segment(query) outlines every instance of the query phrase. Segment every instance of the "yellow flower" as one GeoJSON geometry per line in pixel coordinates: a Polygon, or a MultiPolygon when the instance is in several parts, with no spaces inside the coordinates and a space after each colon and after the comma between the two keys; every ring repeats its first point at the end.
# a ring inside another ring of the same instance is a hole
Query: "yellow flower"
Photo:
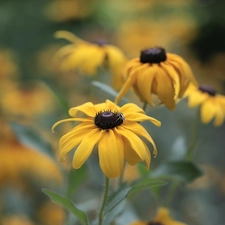
{"type": "Polygon", "coordinates": [[[182,97],[190,81],[196,83],[196,82],[190,67],[184,60],[184,59],[177,55],[176,54],[166,53],[163,48],[156,47],[143,50],[141,53],[140,58],[135,58],[127,63],[123,75],[125,82],[116,99],[115,102],[118,103],[122,97],[133,86],[135,93],[139,96],[141,101],[147,102],[151,105],[155,105],[151,97],[151,94],[157,95],[160,101],[164,104],[171,110],[175,109],[177,99],[182,97]]]}
{"type": "Polygon", "coordinates": [[[220,126],[224,122],[225,116],[225,96],[216,93],[216,92],[211,86],[207,85],[203,85],[197,86],[193,84],[190,84],[186,92],[185,91],[185,96],[187,96],[188,100],[188,104],[190,108],[200,106],[200,109],[201,119],[204,124],[209,123],[214,117],[214,125],[216,126],[220,126]]]}
{"type": "Polygon", "coordinates": [[[118,48],[112,45],[107,44],[105,40],[101,40],[91,43],[82,40],[73,34],[69,32],[65,31],[59,31],[54,35],[58,38],[64,38],[73,43],[68,45],[61,48],[56,54],[55,60],[60,59],[59,63],[59,67],[62,71],[67,72],[75,69],[85,74],[90,75],[94,75],[97,73],[97,69],[101,66],[107,66],[112,73],[113,77],[112,78],[112,85],[116,90],[120,87],[122,83],[121,78],[121,73],[127,60],[123,52],[118,48]]]}
{"type": "Polygon", "coordinates": [[[151,143],[154,149],[152,154],[157,155],[157,150],[154,141],[144,128],[137,122],[141,122],[147,120],[158,126],[162,125],[159,121],[146,115],[143,110],[134,104],[130,103],[120,107],[108,100],[103,103],[94,105],[93,103],[89,102],[79,106],[70,109],[69,113],[72,118],[62,120],[54,124],[52,130],[60,123],[70,121],[77,121],[81,123],[68,132],[68,133],[61,137],[59,144],[60,154],[61,161],[65,155],[76,146],[78,146],[75,152],[73,160],[73,167],[76,169],[80,168],[88,158],[92,152],[95,145],[98,145],[99,164],[104,174],[109,178],[119,177],[123,171],[124,163],[124,158],[130,165],[134,165],[141,161],[146,162],[146,169],[149,168],[151,159],[150,152],[147,146],[140,137],[144,138],[151,143]],[[86,114],[87,118],[78,118],[76,117],[78,110],[86,114]]]}
{"type": "Polygon", "coordinates": [[[184,225],[186,224],[178,221],[175,221],[171,216],[168,209],[163,207],[161,207],[158,212],[155,218],[149,222],[148,220],[148,222],[144,221],[137,221],[130,224],[131,225],[184,225]]]}

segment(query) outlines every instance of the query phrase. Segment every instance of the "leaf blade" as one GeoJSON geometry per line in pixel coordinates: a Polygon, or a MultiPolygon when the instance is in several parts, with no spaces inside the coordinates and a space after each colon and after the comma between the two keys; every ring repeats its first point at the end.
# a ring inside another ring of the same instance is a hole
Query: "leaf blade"
{"type": "Polygon", "coordinates": [[[66,209],[70,211],[79,219],[82,224],[87,225],[88,225],[88,222],[86,214],[81,210],[75,207],[75,206],[70,199],[50,190],[43,188],[42,187],[42,192],[49,196],[52,201],[61,205],[66,208],[66,209]]]}

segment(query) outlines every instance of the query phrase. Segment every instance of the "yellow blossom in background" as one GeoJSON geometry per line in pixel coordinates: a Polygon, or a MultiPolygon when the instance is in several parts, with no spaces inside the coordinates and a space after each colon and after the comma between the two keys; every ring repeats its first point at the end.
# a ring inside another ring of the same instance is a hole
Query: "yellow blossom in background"
{"type": "Polygon", "coordinates": [[[86,18],[92,13],[93,9],[92,0],[54,0],[48,4],[47,5],[45,9],[45,13],[51,20],[59,22],[74,20],[84,19],[86,18]]]}
{"type": "MultiPolygon", "coordinates": [[[[171,15],[163,17],[159,20],[154,18],[145,19],[147,18],[137,18],[130,20],[126,21],[122,21],[120,26],[117,31],[116,36],[117,43],[121,46],[128,56],[132,58],[136,56],[137,52],[150,44],[156,46],[165,46],[171,48],[175,45],[182,46],[190,42],[195,37],[196,33],[196,22],[191,17],[186,15],[181,17],[180,15],[171,15]],[[128,37],[130,38],[123,38],[128,37]]],[[[154,7],[152,9],[154,12],[154,7]]],[[[139,2],[136,3],[139,4],[139,2]]]]}
{"type": "Polygon", "coordinates": [[[9,85],[3,87],[0,92],[1,94],[0,105],[1,103],[2,112],[9,117],[11,116],[29,118],[39,114],[48,112],[54,108],[55,98],[50,90],[43,83],[39,82],[22,83],[18,82],[10,82],[9,85]]]}
{"type": "Polygon", "coordinates": [[[24,175],[34,176],[38,179],[60,183],[62,178],[59,169],[52,159],[48,157],[43,154],[39,153],[35,150],[31,149],[20,144],[16,139],[12,140],[8,140],[0,140],[0,184],[7,182],[13,182],[18,181],[23,178],[24,175]],[[41,166],[39,165],[41,161],[41,166]]]}
{"type": "Polygon", "coordinates": [[[124,54],[118,47],[111,45],[107,44],[105,40],[99,40],[93,43],[87,42],[79,38],[72,33],[67,31],[59,31],[54,35],[58,38],[63,38],[73,43],[63,47],[56,53],[55,58],[55,63],[59,65],[59,69],[65,72],[75,70],[79,71],[84,74],[92,76],[97,74],[98,69],[103,66],[108,67],[112,74],[112,85],[116,90],[121,86],[122,82],[121,77],[121,73],[127,60],[124,54]]]}
{"type": "Polygon", "coordinates": [[[212,120],[214,119],[214,124],[215,126],[219,126],[223,124],[225,117],[225,96],[218,94],[214,89],[214,88],[209,85],[204,84],[199,86],[192,84],[190,84],[185,94],[188,100],[188,105],[191,109],[195,107],[200,106],[200,109],[201,119],[204,124],[208,123],[212,120]]]}
{"type": "Polygon", "coordinates": [[[124,169],[123,180],[126,182],[131,183],[141,177],[141,175],[136,165],[132,166],[133,165],[126,164],[124,169]]]}
{"type": "Polygon", "coordinates": [[[62,120],[54,124],[53,129],[62,122],[75,121],[82,122],[76,126],[61,138],[59,143],[60,159],[63,160],[65,155],[74,148],[78,146],[75,152],[73,160],[73,167],[78,170],[85,162],[91,154],[95,146],[98,145],[99,164],[104,174],[109,178],[119,177],[123,171],[124,163],[124,158],[130,165],[134,165],[141,161],[146,162],[146,169],[148,169],[150,165],[151,155],[148,147],[140,137],[142,137],[152,144],[153,148],[153,154],[156,155],[157,151],[154,141],[144,128],[137,122],[147,121],[146,120],[151,122],[158,126],[162,125],[159,121],[146,115],[143,110],[134,104],[129,103],[120,107],[107,99],[104,103],[96,104],[89,102],[79,106],[70,109],[69,113],[72,118],[62,120]],[[84,118],[80,118],[76,117],[78,111],[82,112],[88,117],[84,118]]]}
{"type": "Polygon", "coordinates": [[[37,216],[42,223],[42,224],[49,225],[60,225],[64,224],[66,216],[65,210],[59,205],[55,204],[52,202],[46,202],[46,203],[42,205],[40,209],[38,210],[37,215],[37,216]]]}
{"type": "Polygon", "coordinates": [[[141,51],[140,57],[135,58],[129,61],[126,66],[124,70],[123,75],[125,82],[115,101],[117,104],[126,93],[132,87],[137,95],[139,96],[141,101],[149,103],[150,105],[154,105],[153,99],[151,98],[151,94],[156,95],[159,99],[161,103],[167,105],[165,106],[171,110],[175,108],[176,104],[176,100],[182,97],[189,83],[192,82],[196,83],[194,76],[190,67],[185,60],[181,57],[175,54],[170,53],[166,53],[164,49],[159,47],[149,48],[145,50],[141,51]]]}
{"type": "Polygon", "coordinates": [[[12,51],[5,49],[0,51],[0,86],[2,87],[7,84],[4,83],[4,82],[16,77],[16,76],[18,72],[18,68],[15,62],[15,57],[12,51]]]}
{"type": "Polygon", "coordinates": [[[36,223],[32,222],[32,220],[25,215],[21,214],[23,215],[12,215],[6,216],[0,219],[1,224],[4,225],[36,225],[36,223]]]}
{"type": "Polygon", "coordinates": [[[131,225],[185,225],[185,223],[180,222],[173,219],[170,214],[169,210],[166,208],[162,207],[160,208],[159,208],[158,212],[155,218],[150,221],[137,221],[130,224],[131,225]]]}

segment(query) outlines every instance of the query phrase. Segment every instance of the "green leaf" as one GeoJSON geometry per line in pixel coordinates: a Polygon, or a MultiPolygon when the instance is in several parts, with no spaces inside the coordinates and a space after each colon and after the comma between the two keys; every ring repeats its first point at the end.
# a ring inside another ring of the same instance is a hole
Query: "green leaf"
{"type": "Polygon", "coordinates": [[[85,179],[87,175],[87,171],[85,165],[83,166],[79,169],[75,170],[76,169],[71,169],[68,177],[68,181],[69,183],[67,192],[67,196],[70,197],[71,197],[74,192],[74,191],[85,179]]]}
{"type": "Polygon", "coordinates": [[[189,183],[201,176],[202,176],[203,172],[198,166],[191,162],[185,161],[170,161],[163,163],[163,164],[151,173],[151,177],[154,178],[164,178],[175,179],[180,181],[184,183],[189,183]]]}
{"type": "Polygon", "coordinates": [[[121,202],[131,193],[135,191],[137,191],[146,188],[151,188],[153,187],[165,185],[167,183],[164,181],[153,181],[152,179],[149,179],[141,181],[139,184],[138,184],[131,186],[128,187],[124,186],[117,191],[113,193],[112,194],[109,198],[109,199],[106,206],[104,213],[105,214],[109,212],[121,202]]]}
{"type": "Polygon", "coordinates": [[[43,187],[42,191],[51,198],[52,201],[61,205],[66,208],[66,209],[70,211],[79,219],[82,224],[87,225],[88,225],[88,223],[86,213],[75,207],[71,200],[66,197],[63,196],[57,193],[50,191],[52,190],[44,189],[43,187]]]}
{"type": "Polygon", "coordinates": [[[33,128],[29,126],[23,125],[15,122],[11,122],[10,125],[15,134],[21,143],[26,146],[34,150],[39,151],[49,156],[54,159],[56,159],[53,148],[52,147],[47,141],[43,139],[41,134],[36,130],[33,128]]]}
{"type": "Polygon", "coordinates": [[[116,218],[117,216],[121,215],[124,211],[126,205],[126,201],[122,201],[116,206],[118,207],[114,207],[110,212],[111,213],[108,213],[104,219],[103,224],[103,225],[114,224],[112,223],[116,218]]]}
{"type": "MultiPolygon", "coordinates": [[[[119,93],[112,88],[112,87],[101,82],[95,81],[94,80],[91,84],[96,87],[108,94],[114,98],[116,98],[118,94],[119,93]]],[[[123,104],[128,102],[129,101],[125,98],[122,98],[121,101],[123,104]]]]}

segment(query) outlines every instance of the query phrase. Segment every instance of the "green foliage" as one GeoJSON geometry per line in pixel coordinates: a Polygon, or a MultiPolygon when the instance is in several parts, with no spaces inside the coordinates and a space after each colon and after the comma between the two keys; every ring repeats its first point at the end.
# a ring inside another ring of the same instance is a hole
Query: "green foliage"
{"type": "Polygon", "coordinates": [[[11,122],[10,124],[12,129],[20,142],[24,145],[31,148],[32,149],[41,152],[55,160],[56,160],[55,154],[53,149],[52,147],[43,137],[38,131],[30,126],[28,126],[14,122],[11,122]]]}
{"type": "MultiPolygon", "coordinates": [[[[117,91],[116,91],[110,86],[101,82],[97,81],[93,81],[92,84],[92,85],[96,87],[102,91],[108,94],[115,99],[117,97],[118,93],[117,91]]],[[[128,103],[128,100],[126,98],[122,98],[121,101],[123,104],[128,103]]]]}
{"type": "Polygon", "coordinates": [[[186,161],[179,160],[181,161],[170,161],[166,162],[161,165],[151,173],[151,177],[153,178],[174,179],[186,184],[189,183],[190,183],[197,178],[203,175],[203,171],[196,165],[192,162],[186,161]]]}
{"type": "Polygon", "coordinates": [[[109,198],[109,199],[105,208],[104,214],[108,213],[113,209],[120,203],[127,198],[127,196],[133,192],[143,190],[141,189],[149,188],[153,188],[153,187],[165,185],[167,183],[164,181],[154,181],[151,179],[146,179],[136,184],[127,186],[126,184],[122,185],[116,192],[113,192],[109,198]]]}
{"type": "Polygon", "coordinates": [[[68,181],[69,185],[67,191],[67,196],[70,197],[71,197],[74,192],[78,186],[82,183],[83,183],[87,176],[87,171],[85,166],[81,167],[81,168],[77,170],[73,169],[71,169],[69,174],[68,177],[68,181]]]}
{"type": "Polygon", "coordinates": [[[74,206],[73,202],[66,197],[63,196],[57,193],[50,191],[52,190],[44,189],[43,187],[42,191],[51,198],[52,201],[58,204],[59,204],[64,207],[75,215],[80,222],[84,225],[88,225],[88,222],[86,214],[82,211],[76,207],[74,206]]]}

